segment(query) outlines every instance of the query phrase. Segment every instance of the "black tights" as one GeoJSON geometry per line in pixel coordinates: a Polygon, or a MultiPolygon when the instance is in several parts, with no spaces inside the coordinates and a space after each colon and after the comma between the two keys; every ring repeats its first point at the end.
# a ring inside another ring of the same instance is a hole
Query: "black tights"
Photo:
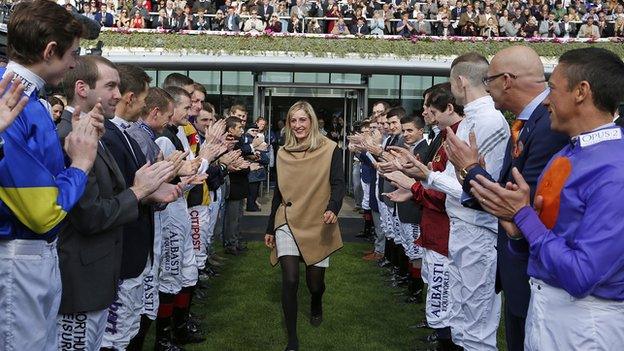
{"type": "MultiPolygon", "coordinates": [[[[296,328],[297,320],[297,293],[299,282],[299,266],[300,256],[283,256],[279,258],[282,271],[282,305],[288,336],[288,341],[289,347],[293,347],[298,346],[298,340],[296,328]]],[[[306,266],[306,281],[308,289],[311,294],[311,314],[316,316],[322,313],[322,296],[325,290],[324,276],[325,272],[325,268],[310,266],[306,266]]]]}

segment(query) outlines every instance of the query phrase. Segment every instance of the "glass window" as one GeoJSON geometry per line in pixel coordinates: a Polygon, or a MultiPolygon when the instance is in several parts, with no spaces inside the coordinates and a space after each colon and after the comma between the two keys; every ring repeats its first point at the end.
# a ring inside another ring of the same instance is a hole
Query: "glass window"
{"type": "Polygon", "coordinates": [[[223,71],[222,78],[222,95],[253,95],[253,76],[251,72],[245,71],[223,71]]]}
{"type": "Polygon", "coordinates": [[[260,78],[261,82],[292,82],[292,72],[263,72],[260,78]]]}
{"type": "Polygon", "coordinates": [[[368,83],[369,91],[369,98],[374,99],[399,99],[399,86],[400,76],[396,75],[371,75],[369,79],[369,85],[368,83]]]}
{"type": "Polygon", "coordinates": [[[431,76],[402,76],[401,99],[401,105],[406,109],[407,113],[414,113],[418,111],[422,108],[423,99],[422,95],[423,91],[427,89],[432,85],[433,77],[431,76]]]}
{"type": "Polygon", "coordinates": [[[157,71],[155,70],[144,70],[151,79],[150,86],[153,87],[157,85],[157,71]]]}
{"type": "Polygon", "coordinates": [[[294,77],[295,82],[300,83],[320,83],[325,84],[329,83],[329,79],[330,77],[329,73],[321,73],[299,72],[295,72],[294,77]]]}
{"type": "Polygon", "coordinates": [[[186,71],[170,71],[160,70],[162,71],[158,71],[158,73],[157,86],[162,87],[164,82],[164,81],[169,74],[174,73],[179,73],[184,75],[187,76],[188,72],[186,71]]]}
{"type": "Polygon", "coordinates": [[[359,74],[334,73],[333,73],[331,75],[331,83],[334,84],[361,84],[361,75],[359,74]]]}
{"type": "Polygon", "coordinates": [[[433,85],[443,83],[445,83],[449,81],[449,77],[444,77],[436,76],[433,81],[433,85]]]}
{"type": "Polygon", "coordinates": [[[196,82],[196,83],[201,84],[206,88],[208,94],[220,94],[220,77],[221,71],[190,71],[188,76],[196,82]]]}

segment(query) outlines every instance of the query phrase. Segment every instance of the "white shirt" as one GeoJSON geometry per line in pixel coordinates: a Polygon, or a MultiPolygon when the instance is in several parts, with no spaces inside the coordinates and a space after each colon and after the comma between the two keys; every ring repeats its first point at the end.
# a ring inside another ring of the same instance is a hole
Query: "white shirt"
{"type": "Polygon", "coordinates": [[[127,144],[136,162],[137,161],[138,163],[138,160],[130,142],[127,134],[124,130],[128,128],[133,124],[131,122],[127,122],[127,121],[117,116],[116,116],[110,120],[121,132],[125,139],[127,144]]]}
{"type": "Polygon", "coordinates": [[[31,96],[35,89],[40,91],[44,88],[45,82],[42,78],[27,68],[11,60],[6,66],[6,70],[3,76],[10,72],[14,72],[14,79],[17,77],[21,78],[24,89],[24,95],[31,96]]]}
{"type": "MultiPolygon", "coordinates": [[[[487,95],[464,105],[465,117],[458,126],[456,134],[458,138],[467,142],[469,141],[469,132],[473,130],[476,136],[479,153],[485,157],[486,171],[492,176],[495,181],[499,178],[502,167],[510,132],[509,126],[501,112],[497,110],[491,97],[487,95]]],[[[498,219],[491,214],[465,207],[461,204],[460,200],[463,192],[462,187],[457,178],[455,167],[448,160],[444,172],[431,172],[427,180],[421,183],[425,188],[437,190],[446,194],[446,208],[449,218],[463,221],[476,226],[486,227],[494,232],[498,230],[498,219]]]]}

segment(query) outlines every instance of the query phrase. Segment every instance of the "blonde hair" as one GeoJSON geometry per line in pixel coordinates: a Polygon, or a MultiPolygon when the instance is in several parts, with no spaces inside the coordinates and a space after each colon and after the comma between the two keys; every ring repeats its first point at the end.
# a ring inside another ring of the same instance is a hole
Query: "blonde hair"
{"type": "Polygon", "coordinates": [[[285,126],[285,144],[284,146],[286,150],[295,149],[300,144],[309,144],[308,151],[313,151],[319,148],[324,144],[326,139],[320,132],[318,120],[313,108],[306,100],[300,100],[292,105],[287,114],[285,126]],[[299,143],[296,138],[295,135],[290,126],[290,120],[294,113],[301,110],[310,118],[310,132],[306,141],[299,143]]]}

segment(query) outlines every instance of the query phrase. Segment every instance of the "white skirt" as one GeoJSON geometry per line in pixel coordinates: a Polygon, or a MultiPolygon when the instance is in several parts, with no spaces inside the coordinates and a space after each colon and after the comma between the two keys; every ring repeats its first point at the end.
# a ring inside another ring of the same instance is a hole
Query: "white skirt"
{"type": "MultiPolygon", "coordinates": [[[[277,252],[277,257],[288,256],[301,256],[299,249],[294,239],[290,229],[288,225],[284,225],[276,229],[275,239],[277,252]]],[[[329,256],[323,260],[313,265],[314,266],[322,268],[325,268],[329,267],[329,256]]]]}

